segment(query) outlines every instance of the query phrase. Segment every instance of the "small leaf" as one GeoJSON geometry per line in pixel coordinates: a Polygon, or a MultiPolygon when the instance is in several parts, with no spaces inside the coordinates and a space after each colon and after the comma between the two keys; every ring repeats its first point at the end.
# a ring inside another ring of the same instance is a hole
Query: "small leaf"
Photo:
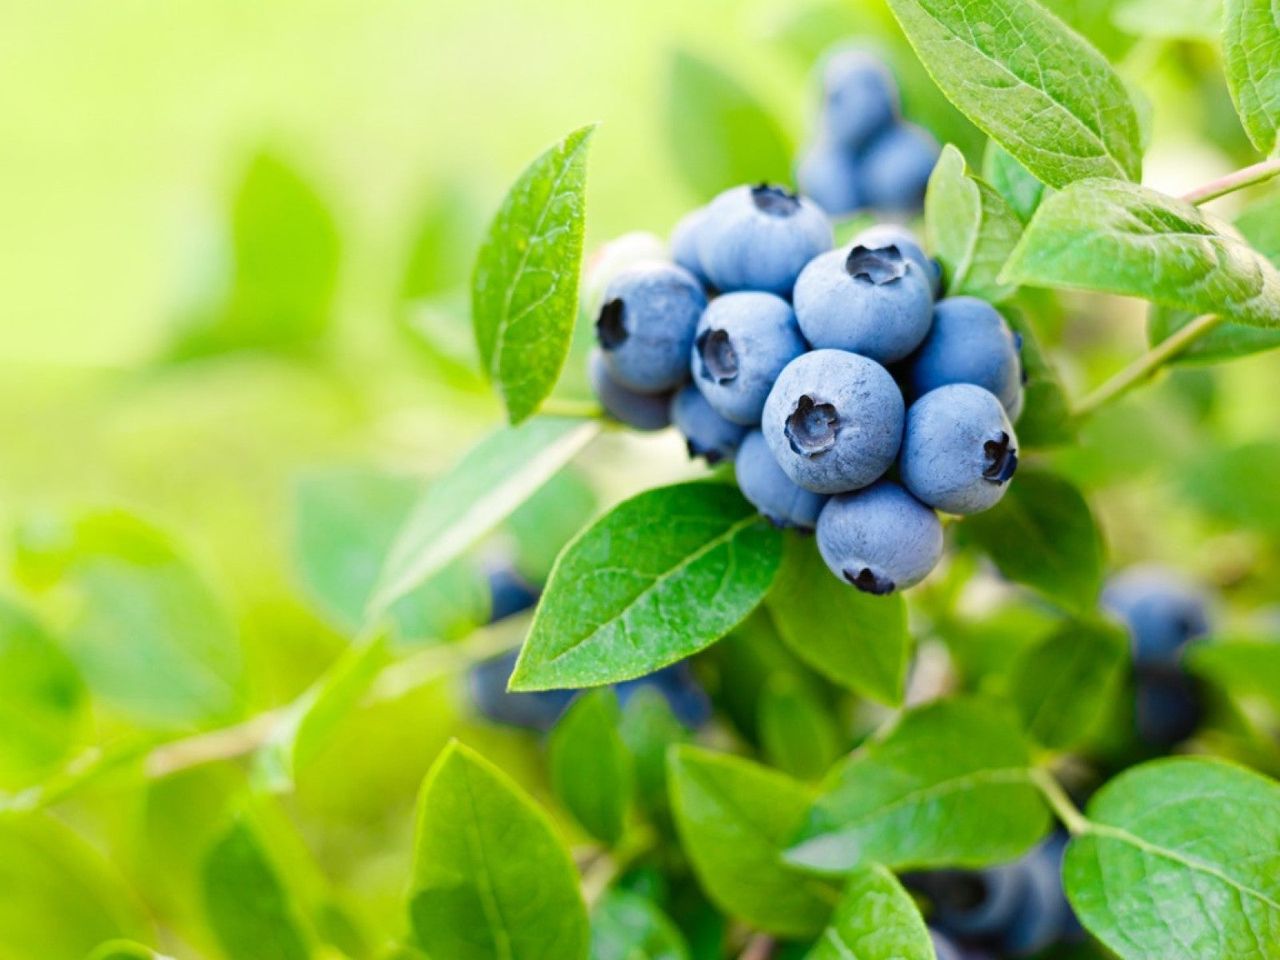
{"type": "Polygon", "coordinates": [[[831,922],[817,943],[805,956],[807,960],[936,960],[931,938],[916,903],[891,872],[879,864],[869,864],[852,871],[831,922]]]}
{"type": "Polygon", "coordinates": [[[1136,36],[1216,42],[1222,30],[1223,14],[1222,0],[1123,0],[1115,6],[1112,18],[1117,27],[1136,36]]]}
{"type": "Polygon", "coordinates": [[[1088,177],[1140,178],[1141,160],[1138,120],[1125,85],[1099,52],[1034,2],[1026,0],[888,0],[890,6],[919,57],[940,88],[960,110],[1047,185],[1058,187],[1088,177]]]}
{"type": "Polygon", "coordinates": [[[1128,641],[1126,633],[1118,627],[1099,621],[1069,621],[1038,644],[1025,650],[1012,665],[1009,678],[1009,692],[1018,709],[1027,733],[1046,748],[1067,749],[1085,741],[1108,715],[1108,708],[1123,678],[1128,658],[1128,641]]]}
{"type": "Polygon", "coordinates": [[[925,229],[930,249],[942,264],[947,296],[970,295],[997,302],[1011,295],[1015,288],[996,279],[1022,231],[1022,222],[993,188],[967,171],[964,157],[949,143],[944,149],[930,177],[925,200],[925,229]]]}
{"type": "Polygon", "coordinates": [[[409,913],[417,940],[429,955],[464,960],[586,960],[590,930],[575,868],[548,817],[500,770],[470,749],[454,741],[442,752],[426,776],[419,801],[413,872],[409,895],[409,913]]]}
{"type": "Polygon", "coordinates": [[[1010,282],[1042,286],[1086,289],[1138,297],[1200,313],[1215,313],[1257,327],[1280,327],[1280,273],[1263,257],[1229,232],[1222,232],[1209,217],[1190,205],[1139,185],[1093,179],[1071,185],[1043,201],[1010,258],[1001,278],[1010,282]]]}
{"type": "Polygon", "coordinates": [[[759,728],[762,749],[770,765],[800,779],[811,780],[822,777],[842,752],[837,726],[829,708],[793,677],[781,673],[770,679],[759,701],[759,728]]]}
{"type": "Polygon", "coordinates": [[[1004,498],[991,510],[965,519],[961,532],[985,551],[1006,577],[1034,588],[1071,609],[1086,612],[1093,608],[1101,584],[1103,555],[1100,535],[1092,514],[1081,493],[1070,482],[1041,470],[1020,469],[1004,498]]]}
{"type": "Polygon", "coordinates": [[[432,483],[414,507],[392,545],[369,606],[369,619],[374,619],[401,598],[454,561],[526,501],[594,438],[601,428],[599,422],[554,418],[541,418],[516,428],[503,429],[489,436],[469,452],[455,468],[432,483]]]}
{"type": "Polygon", "coordinates": [[[787,841],[801,821],[812,796],[803,786],[779,773],[735,757],[686,746],[672,748],[669,759],[672,800],[682,844],[705,892],[722,910],[768,932],[795,937],[812,936],[821,929],[829,916],[835,893],[823,883],[783,863],[780,856],[787,841]]]}
{"type": "Polygon", "coordinates": [[[933,703],[907,713],[885,738],[869,742],[831,773],[786,856],[789,861],[820,872],[842,873],[874,861],[889,867],[982,866],[1010,859],[1026,851],[1043,836],[1049,824],[1047,811],[1030,779],[1030,753],[1012,714],[983,700],[960,699],[933,703]]]}
{"type": "Polygon", "coordinates": [[[233,824],[213,845],[206,855],[201,874],[202,897],[209,925],[223,950],[237,960],[309,960],[311,953],[308,936],[294,904],[260,839],[247,821],[240,820],[233,824]]]}
{"type": "Polygon", "coordinates": [[[1280,11],[1272,0],[1225,0],[1225,20],[1222,47],[1228,85],[1242,123],[1250,139],[1263,154],[1273,155],[1277,147],[1277,129],[1280,125],[1280,41],[1280,11]]]}
{"type": "Polygon", "coordinates": [[[557,563],[512,676],[511,690],[533,690],[596,685],[636,678],[687,657],[713,643],[745,618],[766,595],[781,560],[782,538],[732,487],[717,483],[694,482],[652,490],[625,501],[570,543],[557,563]]]}
{"type": "Polygon", "coordinates": [[[667,139],[679,172],[695,196],[705,201],[724,190],[743,183],[762,182],[790,183],[792,147],[776,119],[736,80],[715,65],[687,51],[679,50],[672,57],[666,96],[667,139]]]}
{"type": "Polygon", "coordinates": [[[1280,715],[1280,642],[1239,639],[1216,641],[1193,645],[1188,651],[1184,661],[1191,671],[1215,684],[1223,693],[1237,700],[1258,700],[1268,704],[1271,710],[1280,715]]]}
{"type": "Polygon", "coordinates": [[[501,393],[511,422],[516,425],[532,415],[553,389],[567,358],[575,320],[585,218],[586,151],[595,125],[580,128],[537,158],[513,184],[491,225],[479,253],[472,281],[473,324],[483,368],[501,393]]]}
{"type": "Polygon", "coordinates": [[[1088,804],[1088,827],[1068,846],[1063,872],[1067,894],[1084,927],[1124,960],[1196,960],[1207,957],[1230,957],[1234,960],[1273,960],[1280,940],[1280,784],[1240,767],[1206,757],[1157,760],[1126,771],[1099,791],[1088,804]]]}
{"type": "Polygon", "coordinates": [[[591,913],[591,943],[590,960],[690,960],[689,949],[679,929],[654,903],[638,895],[619,890],[610,890],[591,913]]]}
{"type": "Polygon", "coordinates": [[[1028,223],[1045,194],[1045,186],[994,140],[988,140],[983,159],[983,178],[993,187],[1023,224],[1028,223]]]}
{"type": "Polygon", "coordinates": [[[1068,397],[1056,372],[1050,365],[1043,352],[1036,333],[1029,320],[1018,310],[1004,305],[1002,312],[1010,326],[1021,339],[1020,360],[1024,376],[1024,406],[1016,424],[1017,436],[1022,449],[1051,447],[1073,442],[1076,436],[1076,426],[1073,420],[1068,397]]]}
{"type": "Polygon", "coordinates": [[[576,699],[557,724],[550,738],[548,759],[553,789],[578,822],[595,838],[608,845],[615,845],[622,835],[632,795],[633,775],[630,757],[619,733],[620,716],[616,695],[612,689],[590,691],[576,699]]]}
{"type": "Polygon", "coordinates": [[[900,594],[880,597],[850,589],[832,576],[811,541],[792,534],[786,538],[781,568],[767,602],[777,632],[793,653],[808,665],[835,682],[888,705],[901,703],[910,651],[905,604],[900,594]]]}

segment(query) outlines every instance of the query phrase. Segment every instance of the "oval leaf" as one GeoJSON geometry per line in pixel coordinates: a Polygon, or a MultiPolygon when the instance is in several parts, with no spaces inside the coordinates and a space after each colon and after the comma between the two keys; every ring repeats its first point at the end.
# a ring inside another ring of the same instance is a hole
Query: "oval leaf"
{"type": "Polygon", "coordinates": [[[931,938],[916,903],[891,872],[879,864],[869,864],[854,871],[850,876],[831,922],[816,945],[805,955],[807,960],[934,960],[935,954],[931,938]]]}
{"type": "Polygon", "coordinates": [[[1277,129],[1280,125],[1280,41],[1280,10],[1272,0],[1226,0],[1223,42],[1223,55],[1229,89],[1244,127],[1251,141],[1265,154],[1273,154],[1277,147],[1277,129]]]}
{"type": "Polygon", "coordinates": [[[500,391],[513,425],[532,415],[554,387],[568,354],[576,315],[585,218],[586,153],[593,125],[578,129],[537,158],[513,184],[491,226],[478,255],[472,282],[473,323],[483,368],[500,391]]]}
{"type": "Polygon", "coordinates": [[[842,751],[837,724],[830,708],[794,677],[781,673],[770,678],[760,696],[758,703],[758,727],[762,750],[769,764],[792,776],[812,781],[826,773],[842,751]]]}
{"type": "Polygon", "coordinates": [[[1045,194],[1045,185],[1036,178],[1020,163],[994,140],[988,140],[983,159],[983,177],[1005,201],[1022,223],[1028,223],[1045,194]]]}
{"type": "Polygon", "coordinates": [[[413,873],[409,894],[410,916],[416,938],[429,955],[467,960],[586,960],[589,941],[588,921],[573,863],[546,815],[502,772],[470,749],[455,742],[447,746],[426,776],[420,796],[413,873]]]}
{"type": "Polygon", "coordinates": [[[650,673],[705,648],[742,621],[765,597],[781,560],[782,538],[732,487],[717,483],[695,482],[648,491],[619,505],[569,544],[557,562],[509,684],[514,691],[597,685],[629,679],[650,673]]]}
{"type": "Polygon", "coordinates": [[[1047,811],[1031,779],[1030,752],[1013,715],[993,704],[973,698],[937,702],[907,713],[884,739],[872,741],[832,771],[786,856],[789,861],[822,872],[842,873],[874,861],[890,867],[979,866],[1010,859],[1026,851],[1043,836],[1049,824],[1047,811]]]}
{"type": "Polygon", "coordinates": [[[556,794],[578,821],[592,836],[609,845],[615,844],[622,835],[632,793],[633,774],[630,756],[619,732],[620,713],[613,689],[593,690],[577,699],[555,726],[549,742],[549,765],[552,784],[556,794]]]}
{"type": "Polygon", "coordinates": [[[1073,184],[1043,201],[1010,258],[1001,279],[1014,283],[1053,287],[1086,289],[1138,297],[1200,313],[1215,313],[1257,327],[1280,327],[1280,272],[1242,240],[1219,229],[1211,219],[1191,205],[1138,185],[1115,181],[1095,180],[1073,184]]]}
{"type": "Polygon", "coordinates": [[[954,104],[1044,183],[1057,187],[1091,176],[1138,180],[1142,169],[1138,120],[1125,85],[1099,52],[1036,3],[1020,0],[889,0],[889,4],[928,72],[954,104]]]}
{"type": "Polygon", "coordinates": [[[1206,957],[1229,957],[1233,960],[1274,960],[1280,939],[1280,784],[1243,768],[1212,759],[1177,758],[1154,761],[1129,770],[1106,785],[1089,803],[1086,829],[1068,845],[1063,878],[1068,896],[1084,927],[1124,960],[1199,960],[1206,957]]]}

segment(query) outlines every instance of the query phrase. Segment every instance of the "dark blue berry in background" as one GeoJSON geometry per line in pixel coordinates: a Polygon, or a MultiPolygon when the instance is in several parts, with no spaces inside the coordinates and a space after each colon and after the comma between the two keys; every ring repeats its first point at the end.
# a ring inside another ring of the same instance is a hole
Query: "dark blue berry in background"
{"type": "Polygon", "coordinates": [[[698,320],[707,302],[701,283],[686,270],[671,263],[649,262],[634,265],[619,272],[608,284],[596,322],[596,333],[609,371],[615,381],[628,389],[642,393],[670,392],[688,379],[688,357],[698,320]]]}
{"type": "Polygon", "coordinates": [[[825,137],[852,154],[862,150],[872,138],[895,125],[899,109],[897,84],[882,60],[865,51],[848,47],[828,55],[822,70],[823,98],[821,109],[821,124],[825,137]]]}
{"type": "Polygon", "coordinates": [[[880,595],[909,587],[921,581],[939,562],[943,545],[942,528],[936,514],[896,483],[883,480],[866,489],[832,497],[820,514],[817,526],[817,542],[822,558],[834,575],[865,592],[880,595]]]}
{"type": "Polygon", "coordinates": [[[592,350],[588,362],[588,380],[592,390],[606,412],[612,418],[639,431],[654,431],[663,429],[670,425],[671,393],[645,394],[630,390],[616,381],[610,371],[602,350],[598,347],[592,350]]]}
{"type": "Polygon", "coordinates": [[[691,384],[685,386],[674,395],[671,402],[671,421],[685,437],[690,457],[702,457],[711,465],[734,458],[748,428],[725,419],[714,410],[700,391],[691,384]]]}
{"type": "Polygon", "coordinates": [[[973,384],[989,391],[999,399],[1012,419],[1022,391],[1021,365],[1016,337],[1001,314],[987,302],[973,297],[960,296],[942,299],[934,306],[931,330],[910,362],[910,381],[913,394],[919,396],[944,385],[963,383],[973,384]]]}
{"type": "Polygon", "coordinates": [[[526,611],[532,609],[537,603],[540,591],[524,579],[508,564],[503,563],[490,568],[487,573],[491,599],[490,622],[496,622],[526,611]]]}
{"type": "Polygon", "coordinates": [[[631,696],[638,690],[644,688],[654,689],[664,697],[676,718],[685,726],[696,730],[710,719],[712,712],[711,703],[706,693],[697,682],[687,661],[682,661],[647,676],[617,684],[615,688],[620,703],[624,708],[631,696]]]}
{"type": "Polygon", "coordinates": [[[1111,578],[1102,594],[1101,605],[1122,621],[1129,630],[1135,662],[1139,664],[1175,663],[1187,642],[1208,634],[1210,628],[1209,599],[1205,592],[1177,572],[1157,565],[1140,565],[1121,571],[1111,578]]]}
{"type": "Polygon", "coordinates": [[[517,658],[517,653],[513,651],[483,662],[473,667],[469,675],[469,691],[476,711],[492,722],[535,731],[545,731],[552,728],[571,700],[575,690],[557,690],[530,692],[508,692],[507,685],[517,658]]]}
{"type": "Polygon", "coordinates": [[[861,189],[861,176],[858,158],[847,149],[824,137],[817,141],[806,150],[796,169],[796,180],[801,192],[833,217],[853,212],[867,205],[861,189]]]}
{"type": "Polygon", "coordinates": [[[1184,741],[1194,733],[1203,717],[1203,701],[1198,682],[1175,664],[1136,664],[1134,674],[1135,692],[1134,715],[1136,732],[1140,740],[1149,747],[1163,750],[1184,741]]]}
{"type": "Polygon", "coordinates": [[[811,529],[816,526],[818,516],[827,499],[822,495],[801,488],[792,481],[777,463],[760,430],[753,430],[747,434],[740,447],[736,463],[736,476],[739,487],[745,497],[756,509],[776,526],[811,529]]]}
{"type": "Polygon", "coordinates": [[[913,124],[902,123],[885,130],[866,147],[861,159],[862,190],[869,206],[882,211],[911,212],[922,208],[928,181],[940,151],[937,141],[924,129],[913,124]]]}

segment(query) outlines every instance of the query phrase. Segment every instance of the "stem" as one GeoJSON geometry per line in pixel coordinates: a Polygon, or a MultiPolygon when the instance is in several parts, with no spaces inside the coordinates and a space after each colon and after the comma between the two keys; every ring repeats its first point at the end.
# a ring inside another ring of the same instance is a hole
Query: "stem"
{"type": "Polygon", "coordinates": [[[1083,398],[1073,411],[1076,418],[1086,417],[1123,394],[1156,372],[1161,366],[1222,323],[1224,318],[1216,314],[1207,314],[1196,318],[1166,339],[1143,354],[1083,398]]]}
{"type": "Polygon", "coordinates": [[[739,960],[769,960],[776,944],[775,940],[767,934],[756,934],[748,942],[740,955],[739,960]]]}
{"type": "Polygon", "coordinates": [[[549,416],[587,419],[603,419],[605,415],[602,405],[592,400],[582,400],[559,398],[552,397],[544,401],[539,409],[540,414],[549,416]]]}
{"type": "Polygon", "coordinates": [[[144,765],[148,778],[160,779],[193,767],[221,760],[231,759],[250,753],[264,743],[287,712],[287,706],[256,715],[236,725],[207,732],[159,746],[149,754],[144,765]]]}
{"type": "Polygon", "coordinates": [[[1090,822],[1075,805],[1058,782],[1048,770],[1041,768],[1031,770],[1031,778],[1050,806],[1057,817],[1073,836],[1085,833],[1090,828],[1090,822]]]}
{"type": "Polygon", "coordinates": [[[1212,181],[1183,195],[1182,200],[1193,205],[1199,205],[1213,200],[1237,190],[1263,182],[1280,174],[1280,156],[1254,164],[1212,181]]]}
{"type": "Polygon", "coordinates": [[[653,848],[655,841],[653,831],[642,824],[627,842],[611,853],[606,851],[592,861],[584,870],[581,883],[584,900],[590,908],[594,906],[614,882],[620,876],[633,864],[653,848]]]}

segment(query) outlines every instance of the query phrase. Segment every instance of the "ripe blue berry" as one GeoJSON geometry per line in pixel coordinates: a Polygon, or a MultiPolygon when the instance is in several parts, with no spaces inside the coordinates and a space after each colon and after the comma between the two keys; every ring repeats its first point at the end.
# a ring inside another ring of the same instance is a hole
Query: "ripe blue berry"
{"type": "Polygon", "coordinates": [[[796,176],[799,189],[832,217],[850,214],[866,205],[860,187],[861,174],[855,156],[827,138],[822,138],[808,148],[797,167],[796,176]]]}
{"type": "Polygon", "coordinates": [[[933,305],[931,283],[925,272],[894,245],[873,249],[857,244],[818,256],[807,265],[796,282],[793,301],[801,332],[814,347],[839,349],[858,353],[884,364],[905,358],[919,345],[929,331],[933,305]]]}
{"type": "Polygon", "coordinates": [[[493,567],[486,573],[490,590],[490,622],[496,622],[532,608],[538,601],[539,591],[518,574],[510,564],[505,563],[493,567]]]}
{"type": "Polygon", "coordinates": [[[841,493],[866,486],[884,474],[896,458],[901,441],[905,406],[897,385],[884,367],[860,355],[837,350],[815,350],[792,361],[780,374],[766,401],[761,428],[775,459],[790,478],[800,486],[818,493],[841,493]]]}
{"type": "Polygon", "coordinates": [[[591,388],[604,409],[613,419],[642,431],[655,431],[669,426],[671,401],[669,393],[645,394],[628,389],[616,381],[607,365],[602,349],[596,348],[591,351],[588,363],[588,378],[591,388]]]}
{"type": "Polygon", "coordinates": [[[674,227],[670,236],[669,245],[672,258],[676,264],[690,272],[705,287],[710,285],[701,263],[698,251],[698,235],[706,219],[707,208],[701,207],[685,215],[674,227]]]}
{"type": "Polygon", "coordinates": [[[1134,719],[1137,735],[1142,742],[1163,752],[1191,736],[1199,725],[1203,712],[1200,689],[1195,679],[1182,670],[1179,665],[1170,663],[1139,663],[1134,667],[1135,689],[1134,719]]]}
{"type": "Polygon", "coordinates": [[[916,355],[911,360],[910,381],[913,392],[919,396],[946,384],[967,383],[977,385],[996,395],[1012,417],[1017,409],[1021,392],[1021,369],[1017,339],[1000,313],[987,302],[974,297],[960,296],[941,299],[934,308],[932,327],[916,355]]]}
{"type": "Polygon", "coordinates": [[[894,125],[898,112],[898,92],[894,79],[882,61],[865,51],[847,48],[828,57],[823,70],[824,100],[822,110],[822,123],[825,132],[833,142],[851,151],[861,150],[873,136],[894,125]]]}
{"type": "Polygon", "coordinates": [[[553,690],[534,692],[508,692],[507,685],[518,654],[511,652],[477,664],[468,675],[468,686],[472,701],[477,711],[491,721],[505,725],[540,731],[551,729],[574,695],[574,690],[553,690]]]}
{"type": "Polygon", "coordinates": [[[871,141],[862,157],[863,188],[869,205],[877,209],[897,211],[915,211],[922,206],[926,187],[939,153],[937,141],[923,129],[912,124],[900,123],[886,129],[871,141]]]}
{"type": "Polygon", "coordinates": [[[671,401],[671,420],[686,438],[687,448],[691,457],[704,457],[708,464],[713,465],[723,460],[732,460],[748,428],[726,420],[715,411],[696,387],[692,385],[686,385],[674,395],[671,401]]]}
{"type": "Polygon", "coordinates": [[[882,595],[917,584],[934,568],[941,557],[943,538],[941,525],[935,513],[892,481],[881,481],[866,489],[832,497],[820,513],[817,526],[817,544],[824,561],[835,575],[865,592],[882,595]]]}
{"type": "Polygon", "coordinates": [[[832,246],[832,226],[823,211],[811,201],[776,186],[760,184],[735,188],[721,194],[708,206],[705,220],[696,232],[698,259],[712,285],[720,291],[757,290],[788,296],[800,271],[809,260],[832,246]]]}
{"type": "Polygon", "coordinates": [[[993,507],[1002,497],[1017,466],[1017,438],[1002,405],[990,392],[970,384],[951,384],[926,393],[908,408],[900,458],[900,471],[903,484],[922,502],[950,514],[973,514],[993,507]]]}
{"type": "Polygon", "coordinates": [[[740,446],[735,466],[737,481],[744,496],[762,514],[777,526],[812,529],[827,498],[797,486],[784,472],[774,458],[761,432],[754,429],[747,434],[740,446]]]}
{"type": "Polygon", "coordinates": [[[880,250],[890,246],[896,246],[901,255],[917,264],[930,281],[931,289],[936,297],[940,291],[942,278],[941,267],[937,260],[928,257],[921,246],[917,237],[908,229],[898,224],[878,224],[860,232],[853,238],[853,243],[874,250],[880,250]]]}
{"type": "Polygon", "coordinates": [[[807,350],[791,307],[784,299],[768,293],[744,291],[722,295],[711,302],[698,323],[692,354],[693,381],[717,413],[730,421],[749,426],[759,423],[766,398],[780,372],[792,360],[807,350]]]}
{"type": "Polygon", "coordinates": [[[610,372],[616,381],[629,389],[643,393],[656,393],[672,390],[687,379],[689,353],[698,319],[706,305],[706,297],[697,279],[686,270],[671,263],[649,262],[632,266],[618,273],[608,285],[596,322],[597,336],[610,372]]]}
{"type": "Polygon", "coordinates": [[[1101,605],[1121,620],[1129,630],[1135,662],[1142,664],[1175,663],[1187,642],[1208,633],[1210,625],[1208,596],[1204,592],[1175,571],[1155,565],[1141,565],[1126,569],[1112,577],[1102,593],[1101,605]]]}

